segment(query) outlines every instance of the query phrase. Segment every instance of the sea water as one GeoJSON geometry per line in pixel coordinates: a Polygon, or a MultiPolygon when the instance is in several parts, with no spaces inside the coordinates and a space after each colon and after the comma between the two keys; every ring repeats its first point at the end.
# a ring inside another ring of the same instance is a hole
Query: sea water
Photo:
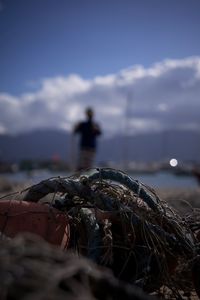
{"type": "MultiPolygon", "coordinates": [[[[158,188],[177,187],[177,188],[186,187],[190,188],[199,186],[195,177],[191,176],[176,175],[170,172],[161,171],[156,173],[136,173],[130,172],[129,175],[134,179],[141,181],[141,182],[154,188],[158,188]]],[[[46,170],[37,170],[29,173],[25,172],[19,172],[8,174],[3,174],[3,176],[12,181],[19,182],[27,181],[31,184],[35,184],[41,181],[55,176],[66,177],[72,174],[68,172],[54,172],[46,170]]]]}

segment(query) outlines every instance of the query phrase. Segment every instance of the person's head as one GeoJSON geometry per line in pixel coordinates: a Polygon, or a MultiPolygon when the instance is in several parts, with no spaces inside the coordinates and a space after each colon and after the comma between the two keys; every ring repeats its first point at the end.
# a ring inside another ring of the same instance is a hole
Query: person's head
{"type": "Polygon", "coordinates": [[[92,108],[91,107],[87,107],[89,108],[86,108],[85,113],[86,113],[86,117],[91,120],[93,118],[94,114],[94,112],[92,108]]]}

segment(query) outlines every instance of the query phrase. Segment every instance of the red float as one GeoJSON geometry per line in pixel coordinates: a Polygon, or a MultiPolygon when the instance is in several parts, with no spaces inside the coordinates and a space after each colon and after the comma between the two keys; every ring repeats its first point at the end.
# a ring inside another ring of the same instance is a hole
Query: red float
{"type": "Polygon", "coordinates": [[[5,235],[12,238],[16,236],[17,234],[27,232],[35,234],[40,236],[50,243],[59,246],[63,249],[67,248],[69,241],[70,235],[69,220],[66,214],[46,204],[36,203],[23,201],[11,200],[13,201],[4,200],[0,202],[0,232],[5,235]]]}

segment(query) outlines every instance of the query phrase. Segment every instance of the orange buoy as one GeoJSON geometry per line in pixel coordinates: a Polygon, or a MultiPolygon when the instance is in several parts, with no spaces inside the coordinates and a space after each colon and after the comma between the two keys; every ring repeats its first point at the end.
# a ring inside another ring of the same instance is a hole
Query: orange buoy
{"type": "Polygon", "coordinates": [[[63,249],[67,248],[69,242],[70,234],[69,222],[68,218],[66,214],[50,206],[45,204],[22,201],[12,200],[5,200],[0,202],[0,232],[11,238],[22,232],[27,232],[35,234],[40,236],[50,243],[55,245],[59,245],[63,249]]]}

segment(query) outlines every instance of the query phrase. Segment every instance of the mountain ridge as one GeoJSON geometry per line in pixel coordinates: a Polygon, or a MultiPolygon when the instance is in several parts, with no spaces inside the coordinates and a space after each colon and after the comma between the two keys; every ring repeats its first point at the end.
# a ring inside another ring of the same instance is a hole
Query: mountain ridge
{"type": "MultiPolygon", "coordinates": [[[[102,162],[112,161],[117,162],[126,160],[143,161],[150,161],[163,160],[172,157],[176,157],[182,160],[200,161],[200,132],[188,130],[172,130],[170,131],[151,133],[145,133],[138,135],[127,136],[117,135],[110,137],[99,137],[98,144],[97,161],[102,162]]],[[[16,135],[7,135],[9,134],[0,135],[0,160],[3,161],[18,162],[25,159],[38,160],[45,160],[50,159],[56,155],[61,159],[66,161],[70,161],[72,156],[77,150],[77,137],[72,145],[72,138],[69,132],[62,130],[41,129],[16,135]]]]}

